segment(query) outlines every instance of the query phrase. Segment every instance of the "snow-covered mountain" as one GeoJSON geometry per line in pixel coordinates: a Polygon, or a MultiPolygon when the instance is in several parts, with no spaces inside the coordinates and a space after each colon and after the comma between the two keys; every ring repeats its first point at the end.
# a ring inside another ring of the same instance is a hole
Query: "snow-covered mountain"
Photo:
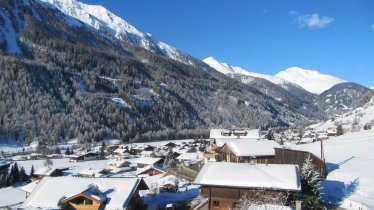
{"type": "Polygon", "coordinates": [[[100,5],[90,5],[82,3],[76,0],[37,0],[39,1],[47,3],[51,6],[74,18],[66,18],[66,22],[72,26],[80,26],[82,23],[74,19],[77,19],[90,26],[100,31],[105,34],[112,36],[122,41],[128,42],[156,53],[170,58],[184,63],[190,65],[195,65],[195,59],[190,56],[167,44],[156,40],[148,33],[143,33],[127,22],[100,5]]]}
{"type": "Polygon", "coordinates": [[[345,113],[331,118],[331,119],[321,123],[309,126],[319,131],[328,129],[330,127],[334,127],[338,125],[342,125],[344,129],[348,132],[366,129],[364,125],[369,125],[374,128],[374,94],[368,94],[360,100],[358,106],[345,113]]]}
{"type": "Polygon", "coordinates": [[[305,90],[300,86],[287,81],[277,77],[269,75],[250,72],[240,67],[230,66],[225,63],[221,63],[212,57],[205,58],[203,61],[211,67],[224,74],[245,84],[247,84],[256,89],[275,99],[276,100],[285,104],[292,109],[298,110],[306,116],[307,116],[311,113],[316,116],[319,115],[318,107],[315,106],[314,103],[317,96],[305,90]]]}
{"type": "Polygon", "coordinates": [[[316,104],[319,108],[329,115],[337,114],[341,114],[346,112],[352,109],[352,107],[366,95],[372,92],[371,90],[361,85],[354,83],[348,82],[340,83],[335,85],[331,88],[325,91],[319,95],[317,99],[316,104]]]}
{"type": "Polygon", "coordinates": [[[221,63],[214,58],[213,57],[209,57],[203,60],[203,61],[211,67],[222,73],[227,75],[234,74],[246,75],[247,76],[265,79],[275,84],[280,85],[288,84],[291,83],[285,80],[274,76],[263,74],[262,74],[251,72],[240,67],[230,66],[229,65],[225,63],[221,63]]]}
{"type": "Polygon", "coordinates": [[[346,82],[346,81],[330,75],[320,73],[320,72],[313,70],[308,70],[297,67],[292,67],[282,71],[275,75],[276,77],[281,78],[288,81],[298,85],[302,87],[306,90],[312,93],[319,94],[329,89],[335,85],[341,83],[346,82]]]}

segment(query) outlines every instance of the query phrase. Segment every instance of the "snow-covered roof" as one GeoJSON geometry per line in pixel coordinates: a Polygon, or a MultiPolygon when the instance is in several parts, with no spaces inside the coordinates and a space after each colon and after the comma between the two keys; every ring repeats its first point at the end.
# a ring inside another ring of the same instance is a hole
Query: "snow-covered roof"
{"type": "Polygon", "coordinates": [[[38,181],[34,181],[30,183],[19,188],[21,190],[25,192],[30,193],[34,190],[37,185],[39,184],[40,180],[36,180],[38,181]]]}
{"type": "Polygon", "coordinates": [[[204,185],[246,188],[257,188],[279,190],[300,191],[301,189],[299,170],[298,165],[271,165],[259,164],[255,165],[244,163],[217,162],[215,163],[206,163],[195,180],[195,184],[204,185]]]}
{"type": "Polygon", "coordinates": [[[253,138],[257,139],[260,138],[259,133],[259,129],[250,129],[244,128],[246,129],[211,129],[210,132],[210,138],[215,138],[213,139],[222,138],[232,138],[238,138],[238,136],[233,133],[239,133],[241,134],[246,133],[246,135],[242,136],[239,137],[242,138],[253,138]],[[227,135],[222,135],[225,134],[227,135]]]}
{"type": "MultiPolygon", "coordinates": [[[[0,188],[0,209],[2,209],[4,208],[2,207],[12,206],[20,203],[24,201],[25,199],[25,192],[24,192],[17,188],[13,187],[8,187],[4,188],[0,188]]],[[[7,209],[8,208],[5,208],[3,209],[7,209]]]]}
{"type": "Polygon", "coordinates": [[[120,167],[127,162],[130,162],[126,160],[120,160],[112,159],[114,160],[110,160],[107,164],[108,165],[119,167],[120,167]]]}
{"type": "Polygon", "coordinates": [[[107,196],[102,192],[99,190],[97,186],[93,185],[92,185],[90,186],[89,187],[89,188],[81,193],[82,194],[88,197],[96,200],[100,202],[103,202],[107,200],[107,196]]]}
{"type": "Polygon", "coordinates": [[[120,148],[122,147],[116,149],[112,152],[114,153],[121,154],[128,151],[126,148],[120,148]]]}
{"type": "Polygon", "coordinates": [[[34,175],[42,175],[49,176],[56,170],[58,169],[54,167],[53,168],[47,167],[43,167],[41,168],[40,168],[34,172],[34,175]]]}
{"type": "Polygon", "coordinates": [[[141,157],[137,159],[133,162],[140,164],[144,164],[151,165],[156,163],[160,161],[161,160],[163,159],[159,158],[145,157],[141,157]]]}
{"type": "Polygon", "coordinates": [[[258,156],[271,155],[275,155],[274,147],[278,147],[280,146],[276,141],[266,140],[236,140],[238,141],[233,141],[229,142],[226,144],[236,156],[258,156]]]}
{"type": "Polygon", "coordinates": [[[139,168],[137,171],[137,175],[141,174],[145,172],[150,169],[154,169],[160,171],[161,173],[165,173],[165,170],[159,167],[153,166],[154,165],[149,165],[143,168],[139,168]]]}
{"type": "Polygon", "coordinates": [[[222,147],[222,146],[231,142],[242,141],[252,141],[256,140],[257,142],[258,138],[245,138],[235,139],[237,138],[233,139],[235,138],[228,139],[222,138],[217,138],[219,139],[215,139],[215,144],[216,142],[217,147],[222,147]]]}
{"type": "Polygon", "coordinates": [[[198,151],[196,152],[184,153],[178,156],[176,159],[181,160],[187,160],[196,161],[203,160],[203,152],[198,151]]]}
{"type": "Polygon", "coordinates": [[[61,199],[65,199],[81,193],[90,193],[86,191],[94,186],[102,193],[96,200],[102,200],[103,196],[108,197],[105,209],[125,209],[130,202],[131,198],[141,181],[141,178],[91,178],[69,177],[47,177],[42,180],[22,205],[20,208],[23,209],[37,208],[42,209],[59,209],[58,204],[61,199]]]}
{"type": "Polygon", "coordinates": [[[85,169],[79,172],[80,175],[85,175],[94,176],[92,177],[96,176],[96,177],[101,175],[101,173],[99,173],[103,170],[97,170],[90,168],[86,168],[88,169],[85,169]]]}
{"type": "Polygon", "coordinates": [[[142,151],[140,154],[144,156],[149,156],[155,153],[152,151],[142,151]]]}

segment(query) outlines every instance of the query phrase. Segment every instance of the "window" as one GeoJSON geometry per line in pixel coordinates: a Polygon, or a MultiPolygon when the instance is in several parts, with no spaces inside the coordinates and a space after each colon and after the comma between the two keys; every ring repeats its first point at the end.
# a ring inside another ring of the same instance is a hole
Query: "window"
{"type": "Polygon", "coordinates": [[[220,206],[220,202],[216,200],[213,200],[213,208],[219,208],[220,206]]]}

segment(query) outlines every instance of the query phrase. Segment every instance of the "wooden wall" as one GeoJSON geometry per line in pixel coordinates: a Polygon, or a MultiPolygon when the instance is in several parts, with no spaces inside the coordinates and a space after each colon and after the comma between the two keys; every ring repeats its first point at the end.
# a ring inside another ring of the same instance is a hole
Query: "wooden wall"
{"type": "Polygon", "coordinates": [[[271,198],[278,197],[282,197],[282,196],[286,198],[288,194],[288,199],[285,199],[288,205],[294,198],[294,192],[278,191],[273,190],[255,189],[233,188],[226,187],[201,186],[201,195],[208,198],[209,200],[208,208],[216,210],[225,210],[234,209],[239,202],[240,198],[244,196],[248,196],[254,198],[260,198],[267,197],[271,198]],[[218,202],[220,206],[215,206],[218,202]]]}
{"type": "Polygon", "coordinates": [[[275,148],[275,164],[293,164],[297,165],[301,168],[306,158],[309,156],[311,157],[312,161],[320,175],[320,178],[324,179],[327,175],[326,166],[325,162],[320,158],[309,152],[304,151],[294,150],[282,148],[275,148]]]}

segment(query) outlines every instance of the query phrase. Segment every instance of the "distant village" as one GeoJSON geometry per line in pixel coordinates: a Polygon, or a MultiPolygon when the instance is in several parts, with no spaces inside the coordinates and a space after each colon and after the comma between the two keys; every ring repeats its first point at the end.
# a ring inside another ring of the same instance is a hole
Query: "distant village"
{"type": "MultiPolygon", "coordinates": [[[[121,144],[120,141],[112,140],[88,147],[77,147],[72,144],[60,149],[59,153],[46,156],[36,153],[24,154],[8,157],[4,157],[0,164],[0,173],[5,174],[14,171],[15,164],[23,169],[32,167],[30,173],[26,172],[30,179],[23,180],[17,188],[24,198],[19,202],[5,205],[0,203],[0,209],[127,209],[131,210],[140,209],[215,209],[302,209],[303,204],[302,199],[303,195],[302,174],[301,170],[308,159],[319,180],[323,180],[326,176],[326,167],[323,157],[304,151],[294,150],[283,145],[286,141],[290,142],[305,143],[322,140],[338,134],[336,128],[326,130],[326,132],[317,132],[312,129],[305,130],[302,135],[296,130],[288,130],[281,134],[277,134],[270,132],[262,132],[258,129],[232,128],[234,129],[211,129],[209,139],[182,140],[146,143],[121,144]]],[[[0,185],[6,188],[6,182],[0,185]]]]}

